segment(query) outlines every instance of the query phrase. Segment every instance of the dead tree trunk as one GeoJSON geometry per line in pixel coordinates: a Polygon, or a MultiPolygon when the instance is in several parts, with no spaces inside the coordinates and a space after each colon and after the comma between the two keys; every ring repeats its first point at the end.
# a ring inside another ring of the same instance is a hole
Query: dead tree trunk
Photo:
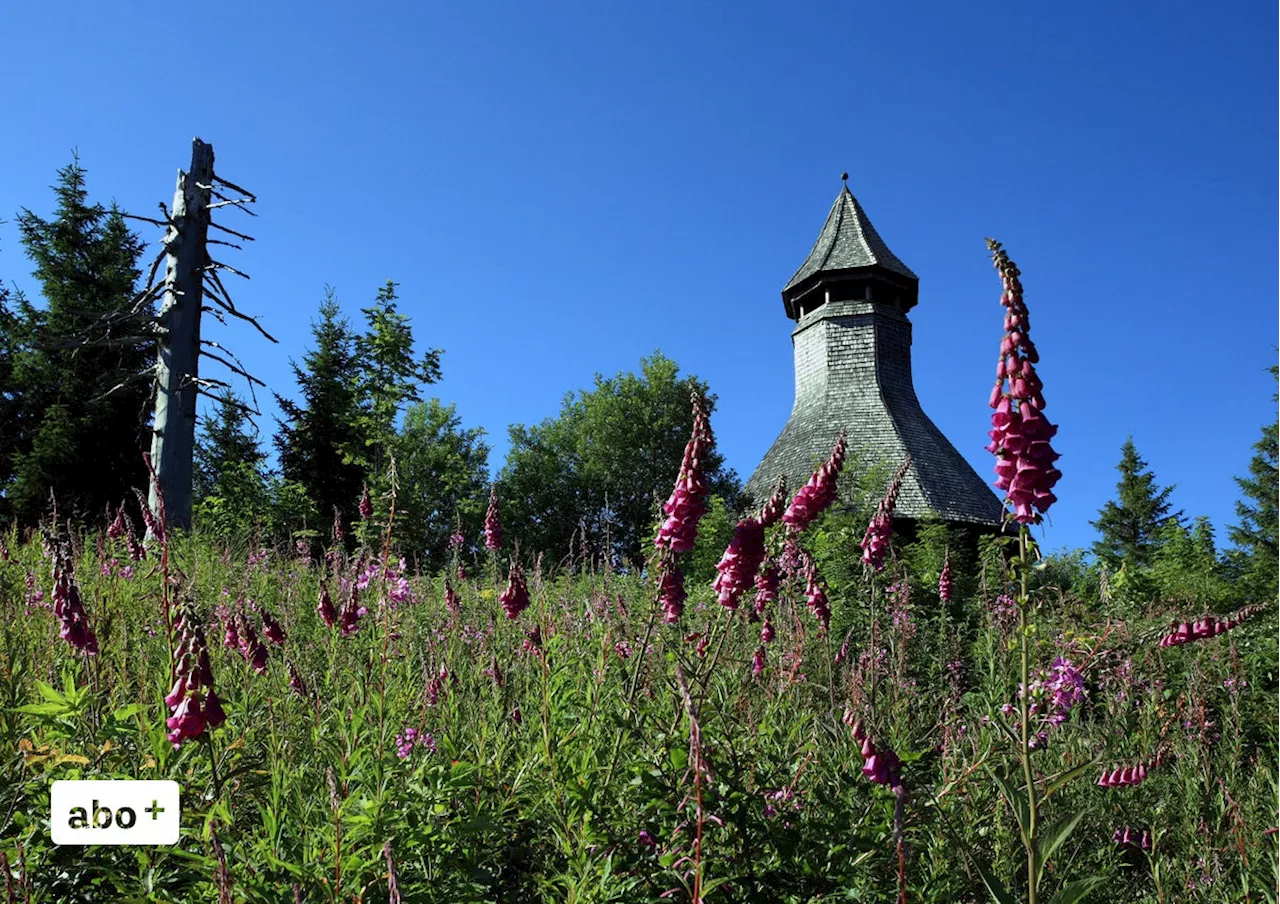
{"type": "Polygon", "coordinates": [[[207,248],[214,155],[212,146],[198,139],[194,139],[190,170],[179,174],[165,239],[166,271],[159,319],[161,330],[156,376],[156,396],[151,457],[157,476],[151,487],[149,504],[153,513],[158,510],[157,488],[163,495],[167,524],[184,529],[190,528],[192,509],[192,485],[199,361],[201,351],[200,322],[204,293],[204,273],[209,260],[207,248]]]}

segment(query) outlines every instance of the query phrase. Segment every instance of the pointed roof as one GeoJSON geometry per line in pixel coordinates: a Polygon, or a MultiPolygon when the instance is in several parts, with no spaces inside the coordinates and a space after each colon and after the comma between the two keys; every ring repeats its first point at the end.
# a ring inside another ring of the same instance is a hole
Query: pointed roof
{"type": "Polygon", "coordinates": [[[815,274],[859,268],[878,267],[914,281],[918,278],[887,246],[875,229],[862,207],[845,184],[832,206],[825,223],[808,257],[782,290],[784,297],[815,274]]]}

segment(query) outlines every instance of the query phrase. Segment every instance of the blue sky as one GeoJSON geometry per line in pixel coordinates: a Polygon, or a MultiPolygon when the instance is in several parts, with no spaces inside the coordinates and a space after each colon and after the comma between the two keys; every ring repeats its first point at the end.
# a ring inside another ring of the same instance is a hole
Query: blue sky
{"type": "Polygon", "coordinates": [[[920,303],[913,311],[915,384],[925,410],[984,477],[987,401],[1000,335],[999,287],[982,238],[999,237],[1022,270],[1064,475],[1045,537],[1050,549],[1091,543],[1090,520],[1114,491],[1119,448],[1128,433],[1187,515],[1209,514],[1223,538],[1260,425],[1277,415],[1268,367],[1277,360],[1276,10],[1273,4],[1112,3],[1046,4],[614,4],[216,3],[182,23],[171,4],[9,3],[1,14],[0,100],[6,136],[0,149],[0,279],[33,289],[12,218],[21,206],[48,214],[55,171],[78,149],[93,197],[142,214],[169,200],[195,134],[214,144],[220,174],[257,192],[259,220],[225,214],[259,239],[234,262],[253,276],[236,298],[283,341],[273,348],[245,328],[212,325],[277,392],[293,391],[287,358],[301,356],[327,283],[353,319],[386,279],[395,279],[422,344],[444,348],[444,380],[431,390],[489,433],[495,467],[506,452],[506,425],[554,415],[565,392],[636,364],[658,347],[720,396],[713,426],[730,465],[747,477],[786,419],[794,396],[790,338],[778,291],[805,257],[839,188],[842,170],[886,242],[920,277],[920,303]]]}

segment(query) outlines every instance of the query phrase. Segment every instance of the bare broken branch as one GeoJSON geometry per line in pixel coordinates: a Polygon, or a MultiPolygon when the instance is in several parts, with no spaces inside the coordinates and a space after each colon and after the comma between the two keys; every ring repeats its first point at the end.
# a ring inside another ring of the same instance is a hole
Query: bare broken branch
{"type": "Polygon", "coordinates": [[[254,241],[253,237],[247,235],[212,222],[209,223],[210,228],[211,227],[233,235],[246,241],[254,241]]]}
{"type": "Polygon", "coordinates": [[[221,298],[217,293],[209,291],[209,287],[206,283],[205,290],[206,296],[212,300],[228,313],[251,324],[266,338],[272,342],[278,344],[278,340],[264,329],[258,322],[255,317],[242,313],[235,306],[226,290],[214,273],[210,272],[222,294],[221,298]]]}
{"type": "Polygon", "coordinates": [[[239,409],[252,417],[260,417],[262,412],[232,397],[222,394],[213,394],[197,387],[197,393],[222,404],[226,404],[239,409]]]}
{"type": "Polygon", "coordinates": [[[214,182],[218,183],[234,191],[241,193],[251,200],[256,202],[256,196],[251,192],[223,178],[215,173],[212,178],[214,182]]]}
{"type": "Polygon", "coordinates": [[[123,212],[119,212],[120,216],[127,219],[136,220],[152,224],[161,227],[169,227],[172,223],[138,215],[131,214],[123,212]]]}
{"type": "Polygon", "coordinates": [[[206,271],[214,269],[221,269],[226,270],[247,280],[251,278],[247,274],[227,264],[214,260],[210,258],[208,263],[202,269],[206,271]]]}

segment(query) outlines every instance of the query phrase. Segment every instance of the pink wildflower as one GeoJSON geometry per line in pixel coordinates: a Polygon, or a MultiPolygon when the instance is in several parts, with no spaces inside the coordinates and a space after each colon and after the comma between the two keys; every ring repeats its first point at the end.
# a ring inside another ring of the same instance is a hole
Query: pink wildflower
{"type": "Polygon", "coordinates": [[[806,588],[805,593],[808,606],[822,626],[824,631],[829,628],[831,614],[828,601],[824,587],[824,583],[818,574],[814,560],[806,555],[806,588]]]}
{"type": "Polygon", "coordinates": [[[1052,489],[1062,474],[1052,464],[1060,457],[1049,444],[1058,429],[1042,415],[1045,403],[1042,393],[1043,385],[1034,369],[1040,358],[1029,336],[1029,316],[1024,301],[1019,271],[998,242],[988,238],[987,244],[1003,283],[1001,303],[1006,309],[1004,332],[990,405],[995,411],[992,417],[991,443],[986,448],[997,456],[995,487],[1006,492],[1006,501],[1013,506],[1015,520],[1023,524],[1036,523],[1056,500],[1052,489]]]}
{"type": "Polygon", "coordinates": [[[766,616],[761,629],[760,638],[761,642],[767,644],[772,642],[777,634],[769,618],[766,616]]]}
{"type": "Polygon", "coordinates": [[[518,562],[513,560],[510,567],[508,585],[500,595],[499,600],[508,619],[515,619],[529,606],[530,602],[524,573],[518,562]]]}
{"type": "Polygon", "coordinates": [[[945,555],[943,568],[939,578],[938,593],[940,600],[945,603],[950,602],[952,597],[952,573],[949,549],[945,555]]]}
{"type": "Polygon", "coordinates": [[[263,632],[272,643],[278,646],[283,646],[286,638],[285,632],[279,622],[266,610],[262,610],[261,615],[263,626],[263,632]]]}
{"type": "Polygon", "coordinates": [[[370,494],[366,486],[364,490],[358,506],[359,513],[362,519],[368,521],[373,515],[373,506],[370,494]]]}
{"type": "Polygon", "coordinates": [[[713,447],[713,438],[706,411],[706,401],[696,390],[692,395],[693,426],[690,438],[686,445],[678,477],[671,495],[663,507],[666,517],[654,541],[655,547],[668,549],[674,554],[692,549],[696,538],[697,524],[705,511],[707,488],[703,471],[705,457],[713,447]]]}
{"type": "Polygon", "coordinates": [[[337,623],[338,613],[335,607],[326,582],[321,581],[316,610],[327,627],[332,627],[337,623]]]}
{"type": "Polygon", "coordinates": [[[460,599],[457,593],[452,586],[446,574],[444,581],[444,600],[446,608],[452,614],[457,615],[461,610],[460,599]]]}
{"type": "Polygon", "coordinates": [[[60,637],[78,650],[90,656],[98,654],[98,645],[96,635],[89,623],[80,590],[75,580],[73,558],[69,544],[61,538],[47,533],[42,536],[51,553],[53,586],[52,590],[53,612],[61,622],[60,637]]]}
{"type": "Polygon", "coordinates": [[[786,480],[785,475],[780,475],[770,497],[763,505],[757,520],[764,529],[773,525],[782,517],[786,501],[786,480]]]}
{"type": "Polygon", "coordinates": [[[850,725],[852,737],[860,746],[860,753],[864,761],[863,772],[864,776],[874,783],[886,785],[896,791],[901,791],[903,787],[900,761],[894,752],[888,749],[880,750],[871,742],[860,720],[853,716],[852,712],[847,712],[844,721],[850,725]]]}
{"type": "Polygon", "coordinates": [[[837,479],[845,461],[847,446],[845,434],[842,430],[827,461],[812,474],[808,482],[796,494],[786,512],[782,516],[782,521],[796,532],[802,531],[828,507],[834,502],[837,496],[837,479]]]}
{"type": "Polygon", "coordinates": [[[663,621],[668,624],[677,622],[683,614],[684,603],[686,599],[683,574],[678,567],[672,567],[662,571],[660,579],[659,599],[663,610],[663,621]]]}
{"type": "Polygon", "coordinates": [[[308,691],[306,685],[294,664],[291,661],[288,665],[289,681],[289,686],[296,694],[304,699],[308,698],[308,691]]]}
{"type": "Polygon", "coordinates": [[[501,549],[503,538],[502,527],[499,515],[499,508],[496,484],[492,486],[484,523],[485,547],[491,551],[501,549]]]}
{"type": "Polygon", "coordinates": [[[863,551],[862,561],[878,572],[882,570],[884,561],[892,534],[894,512],[903,481],[910,467],[912,460],[909,454],[893,477],[868,526],[861,544],[863,551]]]}
{"type": "Polygon", "coordinates": [[[712,587],[718,593],[718,602],[731,611],[736,610],[740,598],[752,581],[766,555],[763,526],[753,518],[744,518],[738,522],[730,543],[717,566],[718,575],[712,587]]]}
{"type": "Polygon", "coordinates": [[[123,505],[117,511],[116,516],[107,528],[107,536],[112,539],[120,539],[126,536],[128,529],[126,525],[123,505]]]}
{"type": "Polygon", "coordinates": [[[341,636],[346,637],[355,633],[359,630],[360,620],[367,612],[367,608],[359,604],[359,589],[353,581],[339,613],[339,627],[341,636]]]}
{"type": "Polygon", "coordinates": [[[755,677],[760,675],[764,670],[766,666],[766,654],[764,646],[758,646],[752,660],[752,676],[755,677]]]}
{"type": "Polygon", "coordinates": [[[1223,618],[1212,616],[1204,616],[1192,622],[1171,622],[1171,630],[1159,640],[1159,646],[1164,647],[1178,646],[1195,641],[1214,637],[1233,629],[1263,608],[1257,604],[1250,604],[1223,618]]]}

